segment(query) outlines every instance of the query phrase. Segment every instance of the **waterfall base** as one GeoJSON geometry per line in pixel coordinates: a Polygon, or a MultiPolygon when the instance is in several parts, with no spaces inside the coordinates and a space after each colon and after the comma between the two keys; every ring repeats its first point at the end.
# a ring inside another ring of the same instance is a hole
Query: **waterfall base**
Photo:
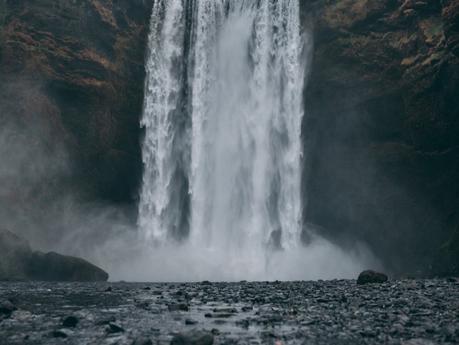
{"type": "Polygon", "coordinates": [[[300,246],[290,251],[256,248],[242,250],[235,252],[228,251],[223,248],[205,248],[191,244],[175,245],[163,245],[152,249],[150,245],[140,244],[126,245],[126,241],[121,241],[115,252],[113,243],[107,244],[107,248],[101,248],[99,252],[99,258],[110,273],[112,280],[167,282],[187,282],[208,280],[213,281],[263,281],[286,280],[285,281],[349,278],[357,276],[359,272],[370,267],[376,269],[381,268],[380,264],[363,245],[354,247],[352,251],[342,249],[322,239],[319,238],[306,247],[300,246]]]}

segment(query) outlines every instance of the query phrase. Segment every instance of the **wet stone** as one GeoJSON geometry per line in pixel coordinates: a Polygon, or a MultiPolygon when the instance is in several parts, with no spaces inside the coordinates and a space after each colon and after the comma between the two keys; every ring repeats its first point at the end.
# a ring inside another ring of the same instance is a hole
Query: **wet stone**
{"type": "Polygon", "coordinates": [[[52,332],[51,331],[51,336],[55,338],[67,338],[68,336],[66,332],[62,330],[56,330],[52,332]]]}
{"type": "Polygon", "coordinates": [[[170,344],[173,345],[212,345],[214,342],[214,337],[212,333],[201,331],[194,331],[189,332],[185,333],[181,333],[174,336],[170,344]]]}
{"type": "Polygon", "coordinates": [[[71,328],[76,327],[79,321],[77,317],[73,316],[69,316],[65,317],[62,323],[62,326],[67,328],[71,328]]]}
{"type": "Polygon", "coordinates": [[[121,333],[126,331],[122,328],[122,327],[117,324],[110,322],[112,323],[109,323],[107,328],[106,329],[107,333],[121,333]]]}
{"type": "Polygon", "coordinates": [[[186,304],[181,303],[177,304],[169,304],[168,307],[169,311],[187,311],[189,310],[189,306],[186,304]]]}
{"type": "Polygon", "coordinates": [[[115,322],[116,320],[117,319],[113,316],[109,316],[111,317],[103,318],[102,318],[96,321],[96,325],[100,326],[103,325],[107,325],[112,322],[115,322]]]}
{"type": "Polygon", "coordinates": [[[357,284],[361,285],[368,284],[383,283],[387,281],[388,279],[387,275],[386,275],[382,273],[370,270],[366,270],[361,273],[360,274],[357,280],[357,284]]]}
{"type": "Polygon", "coordinates": [[[0,303],[0,315],[3,315],[9,317],[13,312],[17,310],[17,308],[10,300],[6,300],[1,302],[0,303]]]}

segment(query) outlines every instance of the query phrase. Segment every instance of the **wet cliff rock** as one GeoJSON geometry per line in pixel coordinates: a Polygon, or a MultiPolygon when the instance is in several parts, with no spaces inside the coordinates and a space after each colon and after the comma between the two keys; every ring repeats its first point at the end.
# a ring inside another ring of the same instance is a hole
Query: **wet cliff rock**
{"type": "Polygon", "coordinates": [[[413,274],[439,274],[458,270],[459,254],[458,232],[459,220],[459,67],[459,0],[432,1],[390,0],[327,0],[323,1],[308,1],[304,14],[313,15],[315,44],[309,82],[305,95],[306,117],[303,130],[309,169],[305,186],[309,201],[304,215],[308,220],[324,227],[329,237],[353,238],[367,242],[394,272],[409,272],[413,274]]]}
{"type": "Polygon", "coordinates": [[[135,198],[141,169],[139,143],[140,131],[138,122],[143,100],[144,58],[145,45],[152,0],[86,0],[64,1],[40,0],[0,0],[0,94],[2,98],[2,122],[14,121],[24,128],[31,119],[41,118],[50,128],[51,137],[66,147],[72,159],[82,188],[91,195],[115,201],[128,201],[135,198]]]}

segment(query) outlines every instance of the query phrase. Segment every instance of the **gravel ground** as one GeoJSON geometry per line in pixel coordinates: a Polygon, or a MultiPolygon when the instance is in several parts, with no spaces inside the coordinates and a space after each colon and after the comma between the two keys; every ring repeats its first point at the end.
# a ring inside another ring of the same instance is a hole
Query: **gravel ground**
{"type": "Polygon", "coordinates": [[[211,283],[207,282],[182,284],[130,283],[65,284],[41,283],[0,283],[0,344],[133,344],[137,345],[158,344],[310,344],[397,344],[418,345],[459,343],[459,281],[454,279],[404,280],[359,286],[353,280],[344,280],[309,282],[265,282],[211,283]]]}

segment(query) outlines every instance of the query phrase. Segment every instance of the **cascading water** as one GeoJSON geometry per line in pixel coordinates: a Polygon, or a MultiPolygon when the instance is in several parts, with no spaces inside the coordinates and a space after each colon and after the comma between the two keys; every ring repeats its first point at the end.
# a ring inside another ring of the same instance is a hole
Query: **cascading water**
{"type": "Polygon", "coordinates": [[[175,243],[173,257],[183,259],[177,266],[184,266],[193,259],[201,269],[185,279],[215,278],[219,279],[246,278],[250,279],[293,278],[281,274],[276,253],[297,252],[300,245],[301,223],[301,171],[302,147],[300,132],[303,113],[302,97],[309,38],[302,35],[299,0],[155,0],[153,7],[147,64],[144,113],[141,124],[145,129],[145,139],[143,144],[144,174],[139,209],[138,225],[143,236],[152,246],[152,252],[175,243]],[[238,274],[221,274],[224,270],[238,274]]]}

